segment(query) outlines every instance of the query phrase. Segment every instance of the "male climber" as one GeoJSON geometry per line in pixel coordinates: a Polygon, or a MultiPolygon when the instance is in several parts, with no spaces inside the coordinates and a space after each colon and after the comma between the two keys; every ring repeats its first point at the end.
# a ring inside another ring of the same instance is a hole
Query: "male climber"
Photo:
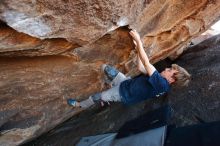
{"type": "Polygon", "coordinates": [[[190,80],[190,75],[185,69],[175,64],[171,64],[171,68],[167,68],[160,73],[156,70],[154,66],[150,63],[147,55],[144,50],[139,34],[135,30],[131,30],[130,33],[136,46],[138,54],[138,68],[143,74],[134,78],[127,78],[125,75],[114,68],[108,65],[103,65],[102,68],[108,79],[110,80],[113,87],[103,92],[92,95],[87,99],[80,102],[73,99],[68,99],[67,101],[70,106],[76,107],[87,108],[96,103],[112,102],[121,102],[127,105],[129,105],[149,99],[149,98],[158,97],[166,93],[170,90],[170,86],[173,85],[183,86],[187,86],[190,80]]]}

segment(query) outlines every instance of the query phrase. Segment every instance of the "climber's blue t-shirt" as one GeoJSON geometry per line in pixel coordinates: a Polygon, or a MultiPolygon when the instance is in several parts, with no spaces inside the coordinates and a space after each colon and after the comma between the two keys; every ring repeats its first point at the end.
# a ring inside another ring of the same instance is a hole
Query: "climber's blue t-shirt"
{"type": "Polygon", "coordinates": [[[160,75],[157,70],[150,76],[150,77],[146,75],[141,75],[131,79],[123,81],[120,85],[119,91],[122,98],[122,102],[129,105],[132,104],[142,101],[146,99],[160,96],[169,91],[170,87],[170,86],[167,80],[160,75]]]}

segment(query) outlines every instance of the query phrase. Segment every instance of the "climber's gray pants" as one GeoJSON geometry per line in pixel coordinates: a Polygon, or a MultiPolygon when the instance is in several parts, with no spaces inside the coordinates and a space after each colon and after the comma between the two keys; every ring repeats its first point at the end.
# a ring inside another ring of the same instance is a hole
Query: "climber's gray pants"
{"type": "Polygon", "coordinates": [[[128,79],[123,73],[119,72],[117,76],[113,80],[111,83],[113,87],[107,90],[102,92],[101,95],[102,100],[108,102],[108,101],[112,102],[112,101],[116,102],[120,102],[121,101],[121,97],[119,93],[119,89],[121,82],[122,82],[128,79]]]}
{"type": "MultiPolygon", "coordinates": [[[[111,101],[110,102],[114,101],[115,102],[119,102],[121,101],[121,97],[119,93],[119,89],[121,82],[125,81],[126,80],[131,78],[129,76],[128,78],[122,73],[120,71],[113,81],[111,83],[113,87],[105,91],[101,92],[101,99],[106,102],[107,102],[111,101]]],[[[89,98],[85,100],[80,102],[80,106],[83,108],[87,108],[94,104],[94,102],[90,96],[89,98]]]]}

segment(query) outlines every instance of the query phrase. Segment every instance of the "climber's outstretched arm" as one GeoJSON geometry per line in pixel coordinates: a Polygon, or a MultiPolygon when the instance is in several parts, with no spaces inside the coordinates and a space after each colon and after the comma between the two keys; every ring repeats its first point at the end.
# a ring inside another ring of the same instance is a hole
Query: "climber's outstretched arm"
{"type": "Polygon", "coordinates": [[[133,38],[133,39],[136,43],[137,47],[136,47],[137,49],[139,62],[138,60],[138,69],[142,72],[148,74],[150,77],[153,74],[156,69],[155,68],[149,61],[148,57],[144,50],[142,42],[139,35],[137,31],[133,30],[132,31],[131,29],[130,34],[133,38]]]}

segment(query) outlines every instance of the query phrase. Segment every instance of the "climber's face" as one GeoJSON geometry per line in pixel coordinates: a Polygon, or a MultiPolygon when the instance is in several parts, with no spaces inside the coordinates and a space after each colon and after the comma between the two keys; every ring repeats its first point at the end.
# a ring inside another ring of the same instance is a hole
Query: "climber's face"
{"type": "Polygon", "coordinates": [[[166,68],[165,70],[160,73],[163,78],[164,76],[165,80],[166,78],[170,85],[171,84],[175,82],[174,73],[175,75],[178,71],[174,69],[170,68],[166,68]]]}

